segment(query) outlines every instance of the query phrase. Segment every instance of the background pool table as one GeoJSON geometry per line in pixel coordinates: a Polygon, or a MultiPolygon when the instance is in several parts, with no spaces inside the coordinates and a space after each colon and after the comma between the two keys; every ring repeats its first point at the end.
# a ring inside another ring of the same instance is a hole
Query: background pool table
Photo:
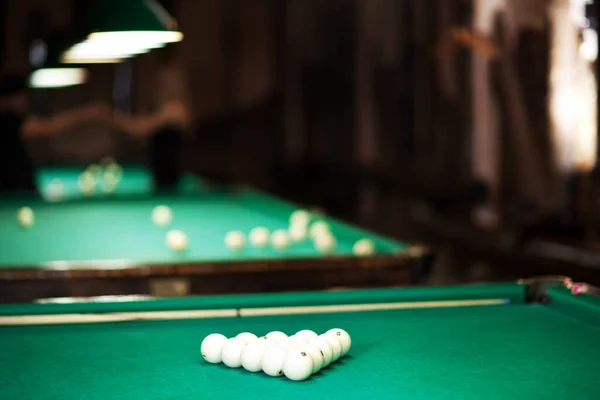
{"type": "Polygon", "coordinates": [[[0,305],[0,365],[11,367],[0,368],[0,397],[24,399],[54,398],[119,399],[143,398],[148,400],[230,398],[261,399],[305,398],[318,399],[547,399],[600,399],[600,299],[587,295],[574,296],[563,286],[551,286],[543,293],[532,296],[531,284],[510,284],[425,288],[356,290],[329,292],[216,296],[108,303],[0,305]],[[322,332],[334,327],[344,328],[352,335],[352,348],[347,356],[303,383],[205,363],[199,353],[199,345],[206,335],[218,331],[230,337],[246,330],[261,336],[275,329],[291,334],[304,328],[322,332]],[[544,302],[531,301],[544,297],[544,302]]]}
{"type": "MultiPolygon", "coordinates": [[[[247,233],[255,226],[265,226],[271,230],[287,228],[289,216],[298,206],[250,188],[209,187],[199,179],[187,178],[181,190],[167,194],[152,194],[147,171],[138,168],[124,171],[122,181],[130,183],[129,190],[113,196],[78,197],[75,193],[59,202],[19,197],[0,201],[0,240],[5,248],[0,254],[0,301],[25,301],[40,297],[85,296],[128,293],[165,295],[170,290],[175,295],[194,293],[243,292],[291,289],[307,289],[337,286],[400,284],[410,282],[424,254],[421,248],[392,240],[315,213],[315,219],[327,220],[338,242],[337,250],[327,254],[317,251],[311,241],[296,243],[284,250],[252,248],[248,245],[243,251],[231,251],[224,245],[224,236],[230,230],[240,230],[247,233]],[[174,252],[165,245],[165,234],[170,229],[183,229],[190,238],[189,248],[182,252],[174,252]],[[172,207],[174,220],[170,227],[156,227],[150,219],[152,208],[162,204],[172,207]],[[372,239],[378,251],[372,256],[359,258],[352,255],[352,244],[364,237],[372,239]],[[31,206],[36,215],[35,226],[23,229],[17,222],[16,213],[20,206],[31,206]]],[[[45,181],[51,181],[50,176],[62,176],[65,182],[76,180],[77,173],[46,174],[45,181]]]]}

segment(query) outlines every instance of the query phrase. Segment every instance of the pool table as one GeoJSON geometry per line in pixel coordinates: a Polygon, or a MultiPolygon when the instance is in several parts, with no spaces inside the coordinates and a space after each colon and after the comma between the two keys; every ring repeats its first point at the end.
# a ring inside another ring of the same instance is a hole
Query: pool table
{"type": "Polygon", "coordinates": [[[227,399],[461,399],[599,399],[600,393],[600,299],[587,293],[575,295],[572,289],[558,281],[531,280],[514,283],[445,287],[387,288],[320,292],[231,295],[93,303],[0,305],[0,367],[0,397],[8,399],[144,399],[148,400],[227,399]],[[297,382],[204,362],[199,352],[200,343],[207,334],[218,332],[230,337],[246,330],[261,336],[275,329],[291,334],[304,328],[322,332],[334,327],[346,329],[352,337],[352,347],[345,357],[304,381],[297,382]]]}
{"type": "MultiPolygon", "coordinates": [[[[229,230],[240,230],[247,233],[255,226],[265,226],[271,230],[287,228],[289,216],[298,206],[251,188],[207,187],[188,179],[188,190],[160,194],[126,191],[122,195],[85,197],[73,195],[60,201],[15,197],[0,200],[0,242],[3,246],[0,256],[0,302],[27,301],[45,297],[95,296],[121,294],[138,294],[175,295],[293,290],[311,290],[332,287],[398,285],[414,282],[428,254],[423,247],[399,242],[316,213],[313,218],[328,222],[338,242],[336,250],[327,254],[317,251],[311,241],[296,243],[281,251],[270,246],[261,249],[248,246],[240,251],[232,251],[225,246],[224,237],[229,230]],[[165,245],[165,235],[169,229],[181,229],[187,233],[191,244],[185,251],[175,252],[165,245]],[[152,208],[162,204],[170,206],[174,213],[174,220],[170,227],[156,227],[150,219],[152,208]],[[365,236],[374,242],[377,251],[370,257],[357,257],[352,254],[352,245],[365,236]],[[35,211],[35,225],[29,228],[20,227],[16,218],[18,207],[29,206],[35,211]]],[[[136,170],[130,180],[132,187],[144,187],[144,173],[136,170]]],[[[128,180],[128,172],[124,169],[123,180],[128,180]]]]}

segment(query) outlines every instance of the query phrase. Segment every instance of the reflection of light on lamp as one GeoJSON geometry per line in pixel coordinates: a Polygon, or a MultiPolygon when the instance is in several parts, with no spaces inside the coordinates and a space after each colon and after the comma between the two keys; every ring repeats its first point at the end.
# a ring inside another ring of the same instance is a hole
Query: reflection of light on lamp
{"type": "Polygon", "coordinates": [[[53,88],[66,87],[85,83],[87,79],[87,70],[80,68],[44,68],[33,72],[29,78],[29,86],[35,88],[53,88]]]}

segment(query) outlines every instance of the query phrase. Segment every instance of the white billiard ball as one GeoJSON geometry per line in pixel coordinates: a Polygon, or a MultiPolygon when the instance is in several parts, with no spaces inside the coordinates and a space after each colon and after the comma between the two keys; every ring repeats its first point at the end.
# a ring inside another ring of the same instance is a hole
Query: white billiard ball
{"type": "Polygon", "coordinates": [[[249,241],[251,244],[253,246],[261,248],[266,246],[268,244],[270,232],[266,227],[256,227],[250,231],[249,236],[249,241]]]}
{"type": "Polygon", "coordinates": [[[342,356],[347,354],[351,347],[351,338],[349,334],[345,330],[338,328],[334,328],[329,330],[324,334],[335,337],[339,340],[342,347],[342,356]]]}
{"type": "Polygon", "coordinates": [[[271,243],[274,248],[278,249],[282,249],[286,248],[289,244],[289,240],[288,235],[286,231],[282,229],[273,232],[271,236],[271,243]]]}
{"type": "Polygon", "coordinates": [[[153,208],[151,215],[151,219],[154,224],[158,226],[165,226],[170,225],[173,219],[173,214],[172,209],[164,205],[160,205],[153,208]]]}
{"type": "Polygon", "coordinates": [[[52,179],[47,186],[46,191],[48,199],[54,201],[60,200],[64,195],[65,189],[63,182],[59,179],[52,179]]]}
{"type": "Polygon", "coordinates": [[[167,232],[165,239],[167,246],[171,249],[175,251],[181,251],[186,250],[189,244],[189,240],[185,232],[175,229],[167,232]]]}
{"type": "Polygon", "coordinates": [[[257,341],[268,347],[269,346],[273,346],[277,345],[277,342],[275,340],[262,336],[264,337],[259,337],[257,341]]]}
{"type": "Polygon", "coordinates": [[[259,341],[254,341],[246,346],[243,350],[241,356],[241,366],[248,371],[253,372],[258,372],[262,370],[262,360],[263,356],[267,349],[265,345],[259,341]]]}
{"type": "Polygon", "coordinates": [[[333,346],[327,341],[323,339],[319,338],[310,341],[309,344],[319,349],[324,358],[324,362],[322,368],[326,367],[333,362],[333,346]]]}
{"type": "Polygon", "coordinates": [[[296,210],[290,215],[289,222],[290,226],[298,225],[302,226],[302,225],[306,226],[309,224],[310,218],[310,213],[306,210],[296,210]]]}
{"type": "Polygon", "coordinates": [[[236,337],[243,340],[248,344],[249,344],[259,339],[258,338],[258,337],[252,333],[248,332],[245,332],[238,334],[236,337]]]}
{"type": "Polygon", "coordinates": [[[22,207],[18,210],[17,215],[17,219],[19,224],[23,227],[28,227],[26,228],[33,226],[35,222],[35,215],[33,211],[30,207],[22,207]]]}
{"type": "Polygon", "coordinates": [[[287,378],[296,381],[301,381],[310,377],[313,372],[314,363],[309,353],[301,349],[289,352],[285,359],[283,367],[283,372],[287,378]]]}
{"type": "Polygon", "coordinates": [[[316,373],[324,367],[325,358],[324,355],[320,349],[310,344],[307,344],[300,346],[300,350],[307,352],[312,359],[313,363],[313,367],[312,374],[316,373]]]}
{"type": "Polygon", "coordinates": [[[317,221],[313,223],[312,223],[309,228],[309,236],[314,240],[316,240],[319,236],[327,234],[330,234],[330,228],[328,223],[324,221],[317,221]]]}
{"type": "Polygon", "coordinates": [[[87,167],[85,172],[87,172],[95,176],[97,176],[101,173],[102,169],[98,164],[92,164],[87,167]]]}
{"type": "Polygon", "coordinates": [[[333,353],[332,358],[332,362],[334,362],[338,360],[342,355],[342,346],[338,338],[337,337],[324,334],[323,334],[318,337],[326,341],[330,344],[333,353]]]}
{"type": "Polygon", "coordinates": [[[237,368],[241,367],[241,355],[244,349],[247,345],[245,341],[239,338],[234,337],[227,340],[224,345],[222,349],[221,357],[224,364],[231,368],[237,368]]]}
{"type": "Polygon", "coordinates": [[[318,338],[318,334],[315,332],[311,330],[306,329],[304,330],[299,331],[294,335],[300,337],[304,337],[309,340],[315,339],[318,338]]]}
{"type": "Polygon", "coordinates": [[[229,231],[226,235],[224,240],[226,247],[232,250],[240,250],[244,247],[245,243],[245,238],[244,234],[240,231],[229,231]]]}
{"type": "Polygon", "coordinates": [[[289,337],[290,338],[288,339],[297,345],[309,344],[309,340],[307,337],[297,336],[299,335],[294,335],[289,337]]]}
{"type": "Polygon", "coordinates": [[[292,241],[296,242],[300,242],[306,240],[307,236],[307,227],[304,225],[299,225],[295,224],[297,225],[291,225],[288,230],[289,237],[290,237],[292,241]]]}
{"type": "Polygon", "coordinates": [[[358,256],[365,256],[372,255],[375,251],[375,246],[373,242],[369,239],[364,238],[366,239],[361,239],[355,242],[353,246],[353,253],[358,256]]]}
{"type": "Polygon", "coordinates": [[[288,351],[284,347],[278,346],[272,346],[267,348],[263,355],[261,363],[261,368],[267,375],[272,376],[283,376],[283,365],[288,351]]]}
{"type": "Polygon", "coordinates": [[[280,331],[272,331],[265,335],[266,339],[270,339],[278,343],[282,341],[286,341],[288,339],[288,335],[280,331]]]}
{"type": "Polygon", "coordinates": [[[314,244],[317,249],[321,252],[330,252],[334,250],[337,246],[337,242],[334,236],[329,233],[321,234],[316,237],[314,244]]]}
{"type": "Polygon", "coordinates": [[[86,195],[90,196],[94,193],[97,183],[94,175],[88,172],[83,172],[78,179],[78,184],[81,192],[86,195]]]}
{"type": "Polygon", "coordinates": [[[221,353],[222,355],[222,349],[228,338],[221,334],[214,333],[209,335],[202,341],[201,348],[201,354],[204,359],[210,363],[218,363],[222,362],[221,353]]]}

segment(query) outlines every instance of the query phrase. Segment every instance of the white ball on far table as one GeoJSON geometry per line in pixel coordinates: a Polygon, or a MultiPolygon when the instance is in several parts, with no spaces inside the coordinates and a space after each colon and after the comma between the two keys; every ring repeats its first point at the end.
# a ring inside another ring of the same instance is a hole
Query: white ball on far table
{"type": "Polygon", "coordinates": [[[311,377],[314,365],[312,357],[305,350],[296,350],[288,353],[285,359],[283,367],[283,371],[286,377],[295,381],[301,381],[311,377]]]}
{"type": "Polygon", "coordinates": [[[301,209],[295,211],[290,215],[289,222],[290,226],[297,225],[303,225],[307,226],[309,222],[311,217],[310,213],[306,210],[301,209]]]}
{"type": "Polygon", "coordinates": [[[328,223],[324,221],[317,221],[313,223],[312,223],[309,228],[309,235],[314,241],[319,236],[325,234],[330,234],[330,228],[328,223]]]}
{"type": "Polygon", "coordinates": [[[289,240],[288,235],[286,231],[282,229],[273,232],[271,236],[271,243],[274,248],[278,249],[282,249],[286,248],[289,244],[289,240]]]}
{"type": "Polygon", "coordinates": [[[304,330],[299,331],[294,335],[300,337],[304,337],[310,340],[318,338],[318,334],[315,332],[311,330],[306,329],[304,330]]]}
{"type": "Polygon", "coordinates": [[[319,349],[324,357],[324,363],[322,367],[323,369],[333,362],[333,346],[327,341],[321,338],[316,338],[318,339],[310,340],[309,344],[319,349]]]}
{"type": "Polygon", "coordinates": [[[322,252],[330,252],[334,250],[337,246],[337,242],[335,238],[332,234],[329,233],[325,234],[321,234],[316,237],[314,244],[317,249],[322,252]]]}
{"type": "Polygon", "coordinates": [[[184,231],[174,229],[167,232],[165,239],[167,246],[171,249],[175,251],[181,251],[186,250],[189,244],[189,240],[187,236],[184,231]]]}
{"type": "Polygon", "coordinates": [[[372,240],[364,238],[365,239],[361,239],[354,243],[353,248],[353,253],[358,256],[366,256],[371,255],[375,253],[375,246],[372,240]]]}
{"type": "Polygon", "coordinates": [[[61,199],[64,195],[65,188],[63,182],[59,179],[54,179],[49,182],[49,183],[46,190],[47,196],[50,200],[57,200],[61,199]]]}
{"type": "Polygon", "coordinates": [[[245,244],[245,238],[244,234],[240,231],[229,231],[226,235],[224,240],[225,244],[229,249],[234,250],[239,250],[243,248],[245,244]]]}
{"type": "Polygon", "coordinates": [[[305,344],[300,347],[301,350],[307,352],[312,359],[313,363],[313,367],[312,374],[314,374],[324,367],[325,360],[324,355],[320,349],[314,346],[309,344],[305,344]]]}
{"type": "Polygon", "coordinates": [[[252,333],[248,332],[244,332],[239,334],[235,337],[243,340],[248,344],[249,344],[259,339],[258,338],[258,337],[252,333]]]}
{"type": "Polygon", "coordinates": [[[34,225],[35,221],[35,215],[33,211],[30,207],[22,207],[18,210],[17,215],[17,219],[19,223],[22,227],[30,227],[34,225]]]}
{"type": "Polygon", "coordinates": [[[249,236],[249,241],[252,246],[261,248],[266,246],[268,244],[270,232],[266,227],[256,227],[250,231],[249,236]]]}
{"type": "Polygon", "coordinates": [[[297,225],[291,225],[288,230],[289,237],[290,237],[292,241],[297,242],[305,241],[308,235],[307,231],[307,227],[304,225],[299,225],[295,224],[297,225]]]}
{"type": "Polygon", "coordinates": [[[342,346],[339,340],[337,337],[324,334],[323,334],[318,337],[328,342],[332,349],[333,354],[332,357],[332,362],[334,362],[338,360],[342,355],[342,346]]]}
{"type": "Polygon", "coordinates": [[[202,341],[201,348],[201,354],[204,359],[210,363],[218,363],[222,362],[221,353],[222,353],[222,349],[228,338],[221,334],[214,333],[209,335],[202,341]]]}
{"type": "Polygon", "coordinates": [[[246,346],[243,350],[241,356],[241,364],[243,368],[251,372],[258,372],[262,370],[262,360],[263,356],[267,349],[267,347],[259,341],[254,341],[246,346]]]}
{"type": "Polygon", "coordinates": [[[222,355],[221,353],[223,363],[229,367],[233,368],[237,368],[241,367],[241,356],[242,352],[246,346],[246,342],[244,340],[237,338],[229,338],[225,343],[222,349],[222,355]]]}
{"type": "Polygon", "coordinates": [[[342,356],[347,354],[351,347],[351,338],[349,334],[344,330],[340,328],[334,328],[329,330],[324,334],[335,337],[339,340],[342,347],[342,356]]]}
{"type": "Polygon", "coordinates": [[[263,355],[261,363],[261,367],[264,372],[268,375],[273,376],[279,376],[283,375],[283,365],[286,358],[287,352],[285,348],[278,346],[272,346],[267,348],[263,355]]]}
{"type": "Polygon", "coordinates": [[[170,225],[173,219],[173,214],[172,209],[164,205],[160,205],[153,208],[151,215],[151,219],[154,224],[158,226],[165,226],[170,225]]]}

